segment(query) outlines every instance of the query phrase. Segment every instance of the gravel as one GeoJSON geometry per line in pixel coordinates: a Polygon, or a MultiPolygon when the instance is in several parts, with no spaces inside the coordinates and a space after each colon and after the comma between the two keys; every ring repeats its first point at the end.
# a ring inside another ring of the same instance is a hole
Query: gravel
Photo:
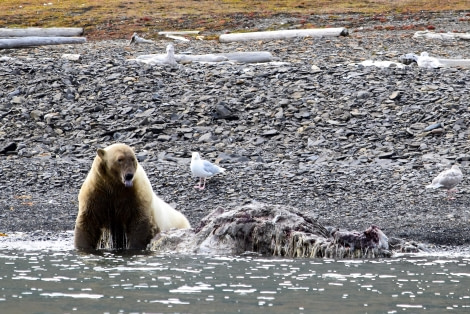
{"type": "MultiPolygon", "coordinates": [[[[363,231],[372,224],[378,225],[387,235],[444,246],[469,245],[470,221],[468,180],[465,176],[470,161],[469,134],[470,106],[469,68],[422,69],[413,64],[403,68],[365,67],[357,64],[367,59],[397,61],[403,54],[427,52],[432,56],[444,58],[470,58],[470,42],[462,40],[437,41],[411,38],[417,28],[407,29],[409,21],[389,18],[395,29],[385,28],[374,18],[358,20],[358,16],[340,16],[329,26],[348,27],[350,35],[343,37],[221,44],[214,40],[174,42],[176,53],[225,53],[237,51],[270,51],[276,64],[190,63],[174,67],[145,65],[129,60],[143,54],[164,53],[168,40],[157,40],[154,45],[145,44],[128,46],[128,39],[92,42],[79,45],[48,46],[17,50],[0,50],[0,232],[57,233],[73,229],[78,207],[77,194],[98,149],[119,141],[133,146],[157,194],[184,213],[195,227],[206,214],[220,206],[227,208],[253,201],[293,206],[316,217],[325,225],[363,231]],[[456,162],[465,174],[455,201],[447,201],[444,191],[424,190],[435,175],[456,162]],[[209,179],[204,191],[193,189],[197,179],[192,177],[189,167],[192,151],[198,151],[202,157],[227,169],[225,173],[209,179]],[[62,54],[81,54],[77,61],[66,59],[62,54]]],[[[437,31],[469,32],[469,23],[459,22],[460,12],[427,16],[426,25],[435,25],[437,31]]],[[[275,21],[259,20],[264,27],[286,22],[280,17],[275,21]]],[[[286,24],[295,27],[294,20],[286,24]]]]}

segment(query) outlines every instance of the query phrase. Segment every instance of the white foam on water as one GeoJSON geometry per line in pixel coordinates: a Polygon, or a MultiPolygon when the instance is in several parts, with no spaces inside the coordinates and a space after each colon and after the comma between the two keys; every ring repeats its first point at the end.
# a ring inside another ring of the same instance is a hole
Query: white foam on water
{"type": "Polygon", "coordinates": [[[33,251],[68,251],[74,249],[73,238],[73,231],[66,231],[54,235],[50,237],[50,240],[36,240],[33,238],[38,238],[37,235],[33,236],[31,233],[27,233],[19,232],[9,233],[5,236],[0,237],[0,245],[2,248],[2,250],[10,250],[33,251]]]}

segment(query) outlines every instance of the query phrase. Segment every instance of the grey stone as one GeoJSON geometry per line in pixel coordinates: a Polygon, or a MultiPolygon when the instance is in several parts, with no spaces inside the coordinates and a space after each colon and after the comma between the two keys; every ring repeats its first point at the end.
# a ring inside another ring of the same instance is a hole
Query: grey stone
{"type": "Polygon", "coordinates": [[[206,133],[202,135],[198,138],[198,142],[210,142],[212,139],[212,133],[208,132],[210,133],[206,133]]]}
{"type": "Polygon", "coordinates": [[[20,96],[14,96],[13,98],[12,96],[11,103],[14,104],[22,104],[24,101],[25,100],[24,97],[20,96]]]}

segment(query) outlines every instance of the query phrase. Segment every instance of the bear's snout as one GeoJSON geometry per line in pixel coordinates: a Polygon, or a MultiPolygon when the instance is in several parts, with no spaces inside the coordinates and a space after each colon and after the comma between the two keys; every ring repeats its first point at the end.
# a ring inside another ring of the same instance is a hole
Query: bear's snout
{"type": "Polygon", "coordinates": [[[128,173],[124,175],[124,181],[125,187],[131,187],[133,186],[133,182],[134,174],[132,173],[128,173]]]}

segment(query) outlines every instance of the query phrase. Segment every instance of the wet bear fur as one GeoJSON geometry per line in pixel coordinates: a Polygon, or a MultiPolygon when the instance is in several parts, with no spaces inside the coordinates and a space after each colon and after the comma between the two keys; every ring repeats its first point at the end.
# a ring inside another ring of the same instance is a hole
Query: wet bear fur
{"type": "Polygon", "coordinates": [[[138,162],[133,149],[127,145],[118,143],[98,150],[90,171],[87,176],[79,192],[79,211],[77,216],[74,234],[74,244],[77,249],[88,250],[93,250],[101,248],[122,249],[146,249],[151,240],[158,232],[176,228],[181,229],[190,228],[190,224],[184,215],[156,196],[152,189],[151,184],[144,170],[138,162]]]}

